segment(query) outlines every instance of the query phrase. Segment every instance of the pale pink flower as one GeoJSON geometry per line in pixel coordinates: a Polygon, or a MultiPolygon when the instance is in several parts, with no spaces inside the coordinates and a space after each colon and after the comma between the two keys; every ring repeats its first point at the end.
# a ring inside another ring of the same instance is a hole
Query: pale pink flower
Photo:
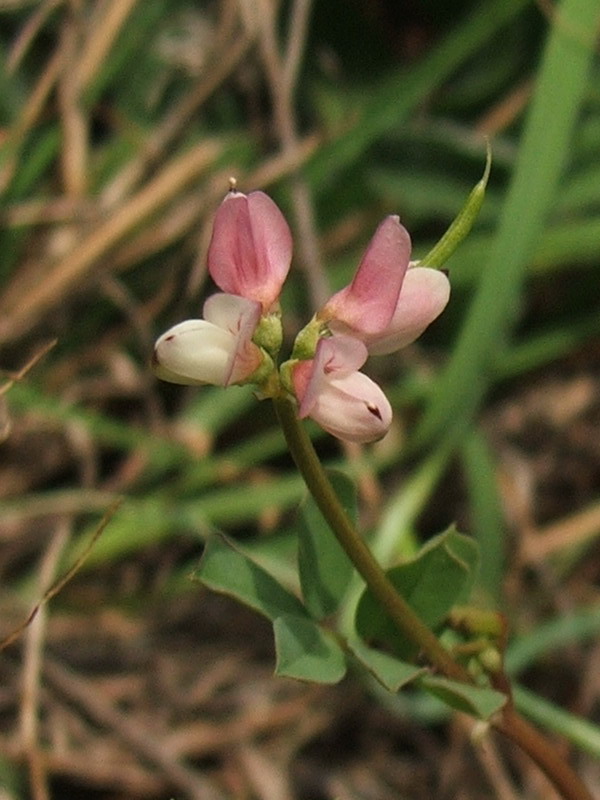
{"type": "Polygon", "coordinates": [[[329,433],[345,441],[364,443],[381,439],[389,429],[392,418],[392,410],[388,400],[379,386],[367,376],[358,370],[364,363],[368,355],[366,347],[358,339],[342,335],[321,339],[318,343],[314,359],[298,362],[292,369],[294,388],[299,404],[299,418],[310,417],[329,433]]]}
{"type": "Polygon", "coordinates": [[[277,300],[290,267],[292,254],[292,238],[288,224],[274,201],[262,192],[256,191],[247,195],[236,192],[228,193],[216,213],[207,261],[210,274],[215,282],[224,292],[237,295],[260,303],[265,314],[277,300]]]}
{"type": "Polygon", "coordinates": [[[396,216],[389,216],[380,224],[361,261],[351,284],[333,295],[316,317],[327,324],[330,332],[355,336],[366,344],[370,354],[385,354],[399,349],[413,342],[443,310],[449,300],[450,286],[447,276],[438,270],[416,266],[410,262],[411,244],[409,235],[396,216]]]}

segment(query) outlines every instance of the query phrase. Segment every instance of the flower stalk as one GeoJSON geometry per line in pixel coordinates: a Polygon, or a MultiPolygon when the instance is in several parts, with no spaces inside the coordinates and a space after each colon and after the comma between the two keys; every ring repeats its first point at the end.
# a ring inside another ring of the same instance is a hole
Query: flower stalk
{"type": "Polygon", "coordinates": [[[395,589],[350,520],[339,500],[314,449],[311,441],[298,417],[295,405],[286,396],[275,396],[273,402],[291,454],[312,496],[331,529],[359,573],[391,619],[408,639],[414,642],[433,665],[448,678],[465,682],[472,682],[467,670],[452,658],[433,633],[423,623],[407,602],[395,589]]]}

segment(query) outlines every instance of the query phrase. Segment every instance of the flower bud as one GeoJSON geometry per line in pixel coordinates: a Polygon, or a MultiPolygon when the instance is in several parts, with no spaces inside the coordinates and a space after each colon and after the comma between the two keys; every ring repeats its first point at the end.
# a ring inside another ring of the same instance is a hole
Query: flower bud
{"type": "Polygon", "coordinates": [[[263,192],[257,191],[246,195],[236,192],[228,193],[216,213],[207,259],[209,271],[216,284],[225,292],[261,303],[263,313],[267,313],[278,298],[291,264],[292,240],[288,224],[274,201],[263,192]]]}

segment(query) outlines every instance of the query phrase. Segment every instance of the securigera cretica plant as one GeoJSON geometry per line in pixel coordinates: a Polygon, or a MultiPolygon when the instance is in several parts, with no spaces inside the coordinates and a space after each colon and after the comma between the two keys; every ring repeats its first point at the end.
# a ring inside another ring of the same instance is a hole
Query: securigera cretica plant
{"type": "Polygon", "coordinates": [[[392,408],[381,387],[361,371],[369,356],[389,354],[413,342],[442,313],[450,297],[448,276],[439,269],[470,229],[482,203],[490,167],[489,151],[485,172],[450,228],[422,262],[411,261],[411,239],[397,216],[387,216],[375,231],[350,284],[334,294],[297,335],[289,359],[278,364],[283,338],[279,298],[292,261],[292,236],[285,218],[272,199],[259,190],[245,195],[232,188],[217,210],[208,255],[208,270],[220,290],[205,301],[202,318],[187,320],[172,327],[155,342],[152,367],[159,378],[179,384],[255,385],[258,397],[272,399],[290,451],[322,520],[308,528],[298,552],[301,599],[223,538],[208,541],[197,576],[208,586],[232,594],[267,615],[274,625],[279,674],[329,682],[342,678],[347,657],[358,661],[391,692],[411,682],[479,718],[514,741],[539,765],[565,800],[593,800],[592,796],[553,744],[516,712],[503,663],[507,629],[501,615],[463,606],[477,559],[473,542],[452,529],[428,543],[414,561],[386,572],[374,557],[357,528],[332,479],[324,469],[300,420],[309,417],[338,439],[364,444],[386,436],[392,421],[392,408]],[[332,614],[341,610],[354,569],[366,585],[350,630],[330,631],[332,614]],[[369,646],[374,616],[393,627],[387,653],[369,646]],[[470,640],[452,650],[438,636],[441,623],[450,632],[470,640]],[[415,584],[420,582],[420,607],[415,609],[415,584]],[[403,594],[408,584],[412,587],[410,603],[403,594]]]}

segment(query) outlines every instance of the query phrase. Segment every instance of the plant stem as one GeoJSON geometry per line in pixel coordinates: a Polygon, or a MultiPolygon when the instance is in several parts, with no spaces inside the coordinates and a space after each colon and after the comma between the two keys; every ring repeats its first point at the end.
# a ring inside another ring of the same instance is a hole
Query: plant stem
{"type": "Polygon", "coordinates": [[[503,710],[501,718],[493,723],[495,728],[520,747],[540,768],[565,800],[596,800],[579,777],[566,761],[560,751],[536,728],[517,712],[511,700],[503,710]]]}
{"type": "MultiPolygon", "coordinates": [[[[394,587],[348,517],[335,492],[304,428],[298,419],[295,404],[284,395],[273,396],[273,402],[291,454],[313,498],[337,539],[360,574],[389,617],[403,634],[420,649],[432,665],[448,678],[465,683],[473,683],[471,676],[463,666],[454,659],[394,587]]],[[[587,788],[558,751],[540,732],[516,712],[511,697],[497,719],[492,720],[493,726],[527,753],[546,775],[565,800],[594,800],[587,788]]]]}
{"type": "Polygon", "coordinates": [[[373,594],[381,604],[390,618],[411,642],[415,643],[435,667],[447,677],[464,682],[472,682],[468,672],[456,662],[395,588],[358,533],[348,517],[332,487],[310,440],[298,419],[295,406],[286,398],[277,397],[273,400],[288,446],[296,464],[314,500],[343,548],[373,594]]]}

